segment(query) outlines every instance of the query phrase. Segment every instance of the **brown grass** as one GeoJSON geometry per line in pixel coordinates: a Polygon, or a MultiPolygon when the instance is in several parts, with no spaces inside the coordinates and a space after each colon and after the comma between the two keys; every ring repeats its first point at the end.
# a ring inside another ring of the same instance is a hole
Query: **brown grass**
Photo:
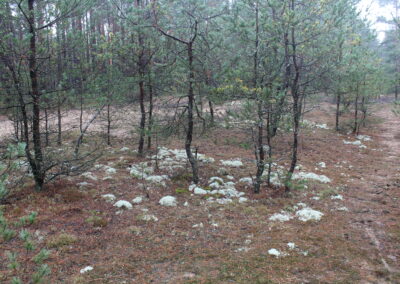
{"type": "MultiPolygon", "coordinates": [[[[75,184],[85,180],[80,177],[59,181],[48,186],[44,192],[32,194],[32,187],[23,188],[11,197],[12,203],[5,206],[5,213],[12,221],[31,211],[39,212],[38,221],[32,227],[48,236],[45,243],[56,251],[52,256],[50,264],[52,268],[51,283],[186,283],[399,283],[400,275],[386,271],[382,263],[382,256],[393,267],[397,268],[400,255],[398,218],[399,178],[395,178],[396,160],[388,161],[388,150],[383,141],[386,130],[376,123],[363,130],[363,134],[371,135],[373,139],[365,150],[349,145],[344,145],[342,140],[355,139],[329,130],[307,129],[302,132],[300,147],[300,163],[309,171],[326,175],[334,181],[331,185],[324,185],[309,182],[307,190],[293,190],[291,198],[284,198],[276,188],[263,188],[261,194],[254,195],[249,187],[239,187],[250,199],[249,203],[227,205],[207,204],[203,198],[191,195],[185,191],[190,182],[189,170],[177,172],[167,188],[152,188],[145,192],[125,169],[129,164],[144,161],[130,153],[109,153],[97,163],[113,162],[118,171],[111,181],[101,181],[105,174],[103,170],[92,170],[100,179],[87,189],[78,190],[75,184]],[[284,223],[269,222],[268,216],[284,209],[291,209],[299,202],[304,202],[314,209],[322,211],[325,215],[319,223],[304,223],[295,219],[284,223]],[[99,195],[113,192],[119,199],[130,200],[139,195],[148,194],[149,200],[117,215],[112,203],[106,203],[99,195]],[[159,198],[165,195],[175,195],[180,205],[177,209],[158,206],[159,198]],[[143,222],[139,217],[145,208],[158,218],[159,222],[143,222]],[[366,234],[365,228],[372,228],[381,244],[379,249],[366,234]],[[273,247],[290,255],[276,259],[267,253],[273,247]],[[79,270],[88,265],[94,266],[94,270],[81,276],[79,270]],[[329,196],[340,193],[345,197],[345,201],[332,201],[329,196]],[[317,162],[326,161],[327,169],[315,169],[317,162]],[[295,242],[298,249],[289,251],[287,242],[295,242]],[[341,206],[349,207],[349,212],[334,211],[341,206]],[[321,201],[311,200],[312,196],[322,196],[321,201]],[[186,201],[190,202],[188,208],[181,205],[186,201]],[[120,155],[129,162],[120,162],[120,155]],[[250,250],[237,252],[245,246],[250,250]],[[192,228],[201,223],[204,227],[192,228]],[[374,147],[385,151],[373,151],[374,147]]],[[[242,158],[246,165],[240,169],[227,168],[227,172],[237,179],[255,173],[253,151],[247,147],[249,132],[216,128],[205,137],[194,140],[200,152],[218,159],[242,158]]],[[[282,133],[274,140],[276,157],[284,166],[289,151],[290,135],[282,133]]],[[[323,105],[321,110],[309,115],[307,119],[332,126],[333,118],[328,111],[331,106],[323,105]]],[[[217,162],[212,165],[205,165],[200,168],[201,183],[206,187],[208,178],[216,175],[221,165],[217,162]]],[[[182,148],[182,142],[171,139],[167,146],[171,148],[182,148]]],[[[0,274],[7,270],[6,263],[0,260],[0,274]]],[[[7,243],[5,250],[18,249],[7,243]]],[[[124,144],[115,144],[114,149],[120,149],[124,144]]]]}

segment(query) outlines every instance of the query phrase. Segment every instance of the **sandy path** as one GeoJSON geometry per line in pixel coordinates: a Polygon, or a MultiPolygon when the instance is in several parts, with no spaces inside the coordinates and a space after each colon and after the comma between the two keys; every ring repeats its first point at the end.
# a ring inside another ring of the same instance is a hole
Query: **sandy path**
{"type": "Polygon", "coordinates": [[[399,206],[400,190],[400,166],[399,162],[400,154],[400,118],[395,116],[387,105],[379,105],[375,115],[385,121],[373,127],[373,139],[378,142],[383,150],[381,155],[377,157],[373,165],[366,165],[363,168],[362,178],[353,185],[348,197],[348,206],[350,210],[350,225],[360,231],[360,239],[369,240],[371,248],[366,248],[370,253],[370,259],[363,264],[367,277],[368,281],[363,283],[392,283],[391,276],[400,272],[400,247],[397,242],[393,238],[393,229],[400,225],[400,210],[399,206]],[[377,278],[377,271],[382,271],[384,277],[381,275],[377,278]]]}

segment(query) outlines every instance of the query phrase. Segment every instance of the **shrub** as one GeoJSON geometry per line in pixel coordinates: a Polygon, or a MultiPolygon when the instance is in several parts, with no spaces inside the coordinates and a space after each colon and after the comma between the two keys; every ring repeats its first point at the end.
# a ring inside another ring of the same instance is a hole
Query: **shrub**
{"type": "MultiPolygon", "coordinates": [[[[50,256],[50,252],[46,249],[42,249],[37,252],[36,243],[32,240],[30,232],[26,229],[21,229],[18,235],[19,243],[25,249],[25,257],[20,259],[19,260],[18,253],[12,251],[8,251],[5,253],[8,260],[8,264],[7,266],[11,275],[17,275],[12,278],[10,283],[15,284],[21,284],[24,282],[20,279],[27,280],[26,283],[32,283],[36,284],[43,283],[48,275],[51,273],[49,266],[44,263],[50,256]],[[35,273],[31,274],[30,281],[28,281],[29,276],[22,274],[26,271],[26,267],[31,266],[33,262],[35,266],[35,273]]],[[[17,237],[17,234],[15,230],[9,228],[9,224],[0,209],[0,232],[4,241],[7,242],[17,237]]],[[[32,224],[36,221],[37,213],[33,212],[28,215],[21,218],[20,221],[15,224],[17,226],[27,226],[32,224]]]]}

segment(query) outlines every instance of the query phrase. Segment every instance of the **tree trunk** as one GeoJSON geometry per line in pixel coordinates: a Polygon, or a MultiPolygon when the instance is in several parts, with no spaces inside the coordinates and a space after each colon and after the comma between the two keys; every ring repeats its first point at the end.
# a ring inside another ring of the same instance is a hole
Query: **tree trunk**
{"type": "MultiPolygon", "coordinates": [[[[300,122],[301,112],[301,99],[299,91],[300,69],[297,59],[297,46],[295,38],[295,29],[293,26],[291,29],[291,44],[292,50],[291,54],[294,72],[294,78],[291,84],[291,92],[293,103],[292,107],[293,125],[293,139],[292,152],[291,163],[285,187],[285,191],[288,193],[290,191],[289,182],[294,172],[297,163],[298,145],[299,126],[300,122]]],[[[291,9],[294,10],[294,0],[291,0],[291,9]]]]}
{"type": "Polygon", "coordinates": [[[44,108],[45,118],[45,146],[48,147],[49,145],[49,124],[48,113],[48,109],[46,108],[44,108]]]}
{"type": "Polygon", "coordinates": [[[335,127],[336,131],[339,131],[339,126],[340,110],[341,96],[340,92],[337,93],[336,102],[336,116],[335,127]]]}
{"type": "MultiPolygon", "coordinates": [[[[144,79],[145,73],[145,64],[146,66],[145,57],[145,49],[143,36],[141,31],[139,29],[138,34],[138,40],[140,52],[138,60],[139,80],[140,102],[140,106],[141,116],[139,128],[139,138],[138,155],[143,156],[144,149],[145,133],[146,120],[145,99],[144,79]]],[[[139,8],[142,4],[140,0],[136,0],[136,6],[139,8]]]]}
{"type": "Polygon", "coordinates": [[[148,75],[148,81],[149,99],[149,115],[148,130],[147,145],[147,149],[151,149],[152,138],[153,124],[153,106],[154,108],[153,101],[153,89],[151,75],[151,70],[149,70],[148,75]]]}
{"type": "Polygon", "coordinates": [[[359,125],[358,124],[358,99],[359,101],[358,86],[357,88],[357,93],[355,103],[354,121],[354,124],[353,133],[357,133],[359,125]]]}
{"type": "Polygon", "coordinates": [[[107,104],[107,145],[110,146],[111,146],[111,122],[112,124],[111,118],[111,114],[110,110],[111,106],[110,104],[107,104]]]}
{"type": "Polygon", "coordinates": [[[142,156],[144,151],[144,145],[145,131],[146,117],[145,104],[144,106],[145,93],[144,86],[143,75],[142,73],[138,76],[140,76],[139,86],[140,94],[140,106],[141,116],[139,130],[139,143],[138,152],[140,156],[142,156]]]}
{"type": "Polygon", "coordinates": [[[32,108],[32,132],[33,142],[34,158],[31,162],[31,167],[33,163],[35,165],[32,169],[35,182],[35,186],[36,190],[41,190],[43,186],[44,182],[44,173],[42,168],[43,158],[42,147],[41,143],[40,130],[40,94],[38,86],[38,75],[36,63],[36,34],[35,25],[34,4],[35,0],[28,0],[29,18],[30,47],[29,58],[29,74],[31,86],[32,108]]]}
{"type": "Polygon", "coordinates": [[[57,106],[57,118],[58,130],[57,145],[59,145],[59,147],[62,143],[62,121],[61,106],[61,102],[60,97],[58,97],[57,106]]]}
{"type": "MultiPolygon", "coordinates": [[[[262,181],[262,177],[265,167],[265,154],[263,144],[263,103],[262,98],[258,98],[257,102],[258,106],[258,131],[256,156],[257,164],[256,180],[254,186],[254,193],[259,193],[262,181]]],[[[261,95],[257,93],[258,83],[258,67],[259,61],[258,63],[259,34],[259,12],[258,1],[256,1],[255,6],[256,17],[255,30],[256,37],[255,42],[254,63],[253,86],[256,90],[256,97],[261,95]]]]}
{"type": "Polygon", "coordinates": [[[188,51],[189,75],[189,79],[188,102],[188,115],[187,113],[188,121],[188,127],[186,135],[185,147],[186,153],[192,168],[192,172],[193,176],[192,179],[195,184],[199,183],[198,168],[197,161],[193,155],[191,148],[192,141],[193,137],[193,132],[194,124],[193,117],[194,97],[193,84],[194,80],[193,51],[193,42],[191,42],[187,45],[188,51]]]}

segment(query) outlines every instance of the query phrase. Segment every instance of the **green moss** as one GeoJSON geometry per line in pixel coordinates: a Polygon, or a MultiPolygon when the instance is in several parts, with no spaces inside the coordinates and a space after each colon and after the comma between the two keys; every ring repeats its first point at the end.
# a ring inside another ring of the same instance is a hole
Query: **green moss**
{"type": "Polygon", "coordinates": [[[190,192],[188,189],[184,188],[178,188],[174,191],[178,194],[183,194],[190,193],[190,192]]]}

